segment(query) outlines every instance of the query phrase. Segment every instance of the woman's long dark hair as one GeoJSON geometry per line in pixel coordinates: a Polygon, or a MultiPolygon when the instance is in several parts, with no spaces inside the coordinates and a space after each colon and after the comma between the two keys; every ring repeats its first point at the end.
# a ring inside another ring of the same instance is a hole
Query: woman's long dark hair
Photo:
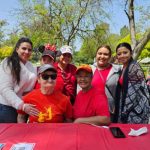
{"type": "Polygon", "coordinates": [[[14,49],[11,55],[11,56],[8,57],[7,65],[11,68],[11,71],[13,78],[17,83],[18,85],[20,81],[20,74],[21,68],[20,63],[20,59],[17,52],[16,53],[16,49],[20,47],[21,43],[22,43],[26,42],[31,44],[32,48],[33,46],[33,45],[30,39],[25,37],[21,37],[23,38],[20,38],[16,44],[14,49]]]}

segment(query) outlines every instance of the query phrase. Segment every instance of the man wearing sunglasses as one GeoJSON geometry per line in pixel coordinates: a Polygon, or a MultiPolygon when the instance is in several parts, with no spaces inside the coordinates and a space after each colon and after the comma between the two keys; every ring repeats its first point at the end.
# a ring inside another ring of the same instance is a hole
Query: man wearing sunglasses
{"type": "MultiPolygon", "coordinates": [[[[62,94],[60,91],[56,91],[55,88],[56,81],[57,75],[57,71],[52,65],[48,64],[45,64],[41,66],[38,71],[38,82],[39,82],[41,86],[40,89],[36,89],[34,90],[30,93],[23,97],[23,99],[25,102],[26,103],[34,104],[35,106],[40,112],[38,116],[29,116],[28,121],[30,123],[36,122],[43,123],[43,122],[50,123],[54,123],[71,122],[72,116],[72,106],[68,97],[62,94]]],[[[19,112],[18,117],[18,123],[25,122],[25,113],[20,111],[19,112]]]]}

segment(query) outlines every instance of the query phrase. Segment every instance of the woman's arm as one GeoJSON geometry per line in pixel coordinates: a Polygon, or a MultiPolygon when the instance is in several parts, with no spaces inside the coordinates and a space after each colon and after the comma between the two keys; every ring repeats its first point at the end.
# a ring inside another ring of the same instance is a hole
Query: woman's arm
{"type": "Polygon", "coordinates": [[[11,72],[10,68],[7,66],[7,62],[8,61],[4,60],[0,67],[0,76],[1,74],[0,81],[0,94],[2,97],[1,101],[3,101],[0,103],[7,105],[14,107],[14,108],[18,109],[21,104],[22,104],[22,100],[17,96],[14,90],[15,87],[13,87],[17,85],[14,82],[11,72]]]}

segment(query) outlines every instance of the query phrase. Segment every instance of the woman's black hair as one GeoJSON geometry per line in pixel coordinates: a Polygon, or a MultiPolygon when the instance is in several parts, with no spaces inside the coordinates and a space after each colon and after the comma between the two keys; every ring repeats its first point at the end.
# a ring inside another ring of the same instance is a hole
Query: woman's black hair
{"type": "Polygon", "coordinates": [[[118,46],[116,48],[116,53],[117,51],[120,47],[124,47],[127,48],[132,54],[132,49],[130,44],[125,42],[118,44],[118,46]]]}
{"type": "Polygon", "coordinates": [[[25,37],[21,37],[23,38],[20,38],[17,42],[11,55],[11,56],[8,57],[8,60],[7,65],[11,68],[11,72],[14,79],[17,83],[18,85],[20,81],[20,74],[21,68],[20,63],[20,59],[17,52],[16,51],[17,47],[18,49],[22,43],[26,42],[31,44],[31,45],[33,49],[33,45],[30,39],[25,37]]]}

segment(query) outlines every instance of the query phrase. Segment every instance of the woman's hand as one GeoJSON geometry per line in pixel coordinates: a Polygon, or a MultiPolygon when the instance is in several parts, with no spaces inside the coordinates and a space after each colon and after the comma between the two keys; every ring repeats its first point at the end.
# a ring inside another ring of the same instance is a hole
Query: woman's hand
{"type": "Polygon", "coordinates": [[[30,115],[31,116],[38,116],[39,112],[40,111],[36,108],[34,107],[37,105],[29,104],[23,104],[23,108],[22,109],[25,113],[30,115]]]}

